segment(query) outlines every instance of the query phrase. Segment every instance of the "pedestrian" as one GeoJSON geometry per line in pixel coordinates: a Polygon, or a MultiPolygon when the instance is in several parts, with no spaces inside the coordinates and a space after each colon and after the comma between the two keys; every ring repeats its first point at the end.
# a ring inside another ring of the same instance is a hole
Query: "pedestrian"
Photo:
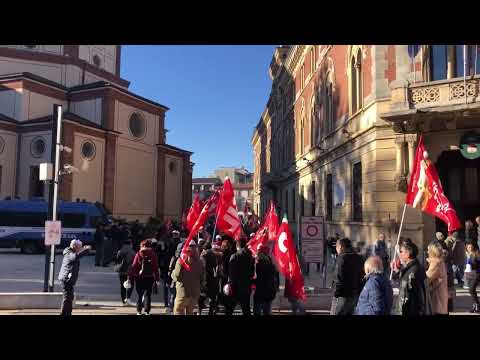
{"type": "MultiPolygon", "coordinates": [[[[201,256],[202,261],[205,269],[205,287],[202,292],[205,294],[205,298],[209,299],[209,315],[215,315],[217,311],[217,304],[218,296],[221,290],[221,278],[223,274],[222,265],[221,242],[215,242],[210,249],[205,250],[201,256]]],[[[204,302],[199,301],[199,311],[200,315],[204,306],[204,302]]]]}
{"type": "Polygon", "coordinates": [[[115,260],[116,264],[114,269],[119,275],[120,287],[122,304],[125,306],[129,305],[133,306],[136,304],[131,301],[131,296],[133,289],[134,283],[131,284],[130,288],[126,289],[124,286],[125,281],[128,279],[128,275],[131,270],[132,265],[135,257],[135,253],[132,247],[132,238],[125,240],[120,250],[117,252],[115,260]]]}
{"type": "Polygon", "coordinates": [[[170,280],[169,295],[169,308],[167,311],[172,314],[173,313],[176,294],[176,284],[174,280],[172,279],[172,275],[182,251],[183,246],[183,242],[179,242],[175,251],[174,255],[171,259],[169,264],[168,273],[168,278],[172,280],[170,280]]]}
{"type": "Polygon", "coordinates": [[[152,248],[152,244],[150,240],[143,240],[140,244],[140,249],[135,256],[129,275],[130,282],[135,284],[137,295],[137,315],[142,315],[143,309],[145,309],[145,315],[150,315],[151,307],[151,298],[154,282],[158,285],[159,277],[159,269],[156,255],[152,248]]]}
{"type": "MultiPolygon", "coordinates": [[[[445,256],[443,260],[446,266],[447,276],[448,303],[448,312],[454,312],[454,301],[456,296],[455,281],[454,251],[455,242],[454,238],[449,236],[446,240],[442,232],[437,232],[436,236],[438,240],[434,240],[431,244],[440,244],[445,254],[445,256]]],[[[427,250],[428,253],[428,247],[427,250]]]]}
{"type": "Polygon", "coordinates": [[[473,242],[477,242],[477,233],[474,228],[473,222],[469,220],[465,221],[465,227],[464,232],[465,230],[465,243],[473,242]]]}
{"type": "Polygon", "coordinates": [[[477,244],[480,249],[480,216],[477,216],[475,220],[477,229],[477,244]]]}
{"type": "Polygon", "coordinates": [[[222,267],[223,273],[222,271],[220,282],[221,280],[221,287],[220,292],[218,297],[219,301],[223,306],[225,310],[229,307],[232,301],[232,297],[228,296],[223,292],[223,288],[228,284],[229,264],[230,258],[233,254],[229,246],[228,240],[222,240],[222,237],[219,235],[216,236],[217,241],[221,241],[222,263],[222,267]]]}
{"type": "Polygon", "coordinates": [[[231,301],[228,305],[226,311],[226,315],[233,315],[236,306],[240,303],[243,315],[251,315],[250,300],[252,284],[252,280],[254,275],[254,263],[253,259],[246,249],[246,238],[240,238],[236,243],[236,252],[230,258],[228,272],[228,284],[231,291],[230,297],[231,301]]]}
{"type": "Polygon", "coordinates": [[[395,308],[395,313],[401,315],[424,315],[429,314],[429,308],[427,303],[426,284],[426,276],[424,268],[417,259],[418,253],[418,248],[409,237],[399,243],[399,260],[401,264],[399,269],[396,265],[393,270],[400,273],[400,282],[399,293],[395,308]]]}
{"type": "Polygon", "coordinates": [[[82,241],[75,239],[70,242],[70,246],[63,251],[63,259],[58,278],[62,283],[63,291],[63,298],[61,310],[61,315],[71,315],[72,311],[74,294],[74,287],[77,281],[80,267],[80,258],[87,254],[91,248],[91,246],[82,246],[82,241]]]}
{"type": "Polygon", "coordinates": [[[390,315],[391,313],[393,301],[393,290],[390,282],[384,270],[382,259],[378,256],[371,256],[365,261],[364,268],[366,282],[359,296],[355,312],[356,315],[390,315]]]}
{"type": "Polygon", "coordinates": [[[469,293],[472,299],[473,304],[472,305],[471,313],[480,313],[480,304],[478,298],[476,289],[480,281],[480,253],[478,245],[476,242],[471,242],[466,244],[467,259],[467,263],[465,273],[468,277],[469,293]]]}
{"type": "Polygon", "coordinates": [[[174,315],[193,315],[193,309],[198,303],[201,289],[204,285],[204,268],[199,256],[197,244],[192,240],[186,250],[186,257],[185,262],[189,267],[189,271],[182,265],[181,261],[177,261],[172,276],[173,281],[176,283],[176,294],[174,306],[174,315]]]}
{"type": "Polygon", "coordinates": [[[364,272],[363,258],[353,250],[351,242],[349,238],[341,238],[336,243],[336,251],[338,255],[336,267],[334,296],[332,300],[331,315],[353,315],[355,308],[357,304],[358,298],[363,286],[364,272]]]}
{"type": "Polygon", "coordinates": [[[378,238],[370,248],[370,249],[367,253],[367,258],[371,256],[377,256],[381,259],[383,267],[385,273],[388,273],[389,269],[388,270],[389,264],[389,257],[385,240],[385,234],[381,232],[378,236],[378,238]]]}
{"type": "Polygon", "coordinates": [[[100,224],[97,224],[95,233],[94,237],[95,253],[95,266],[99,267],[103,266],[104,258],[104,243],[105,237],[103,224],[99,223],[100,224]]]}
{"type": "Polygon", "coordinates": [[[255,274],[256,276],[253,282],[255,286],[253,301],[254,302],[253,311],[254,315],[271,315],[271,305],[276,296],[279,286],[279,274],[276,269],[269,254],[269,246],[262,246],[258,249],[258,253],[255,266],[255,274]]]}
{"type": "Polygon", "coordinates": [[[457,281],[460,287],[462,287],[465,285],[464,278],[464,273],[466,261],[466,253],[465,244],[463,240],[457,236],[457,233],[455,233],[447,237],[446,241],[445,241],[448,247],[452,252],[452,266],[454,277],[457,281]]]}
{"type": "Polygon", "coordinates": [[[448,315],[448,285],[447,272],[445,260],[448,256],[448,252],[444,249],[439,241],[435,241],[428,245],[427,251],[428,255],[427,261],[428,263],[428,270],[426,271],[428,296],[429,296],[431,303],[431,310],[433,315],[448,315]]]}

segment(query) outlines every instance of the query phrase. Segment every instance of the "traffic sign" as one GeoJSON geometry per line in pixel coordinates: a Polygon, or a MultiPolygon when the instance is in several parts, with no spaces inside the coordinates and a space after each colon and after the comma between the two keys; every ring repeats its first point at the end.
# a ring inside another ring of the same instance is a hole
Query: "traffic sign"
{"type": "Polygon", "coordinates": [[[310,263],[324,263],[324,223],[323,217],[301,217],[301,242],[302,256],[305,262],[310,263]]]}
{"type": "Polygon", "coordinates": [[[59,245],[61,242],[61,221],[46,221],[45,224],[45,244],[46,246],[55,245],[59,245]]]}

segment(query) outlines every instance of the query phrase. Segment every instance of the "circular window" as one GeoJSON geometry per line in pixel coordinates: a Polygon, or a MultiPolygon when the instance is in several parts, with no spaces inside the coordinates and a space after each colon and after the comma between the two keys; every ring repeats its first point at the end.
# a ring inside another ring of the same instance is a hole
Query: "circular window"
{"type": "Polygon", "coordinates": [[[31,145],[31,154],[35,157],[40,157],[45,153],[46,149],[46,145],[45,140],[41,137],[37,137],[33,139],[31,145]]]}
{"type": "Polygon", "coordinates": [[[5,145],[5,142],[3,138],[1,136],[0,139],[0,154],[3,153],[5,145]]]}
{"type": "Polygon", "coordinates": [[[82,145],[81,149],[82,155],[86,160],[91,160],[95,157],[96,151],[95,145],[93,142],[89,141],[85,141],[82,145]]]}
{"type": "Polygon", "coordinates": [[[33,49],[37,47],[37,45],[24,45],[25,47],[29,49],[33,49]]]}
{"type": "Polygon", "coordinates": [[[129,125],[130,131],[133,136],[138,138],[142,138],[145,134],[145,122],[143,118],[140,114],[136,113],[133,113],[130,117],[129,125]]]}
{"type": "Polygon", "coordinates": [[[169,169],[170,173],[175,174],[176,174],[177,170],[177,162],[172,160],[172,161],[169,162],[169,169]]]}
{"type": "Polygon", "coordinates": [[[101,60],[99,56],[98,55],[94,55],[93,58],[93,62],[95,66],[100,67],[101,65],[101,60]]]}

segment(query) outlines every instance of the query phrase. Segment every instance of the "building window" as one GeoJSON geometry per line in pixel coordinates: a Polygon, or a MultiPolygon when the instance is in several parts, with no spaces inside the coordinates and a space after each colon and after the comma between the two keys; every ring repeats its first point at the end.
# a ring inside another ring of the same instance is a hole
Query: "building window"
{"type": "Polygon", "coordinates": [[[300,197],[300,216],[304,216],[305,201],[304,192],[304,186],[301,186],[300,197]]]}
{"type": "Polygon", "coordinates": [[[325,194],[326,202],[326,220],[331,221],[332,221],[333,207],[333,189],[332,178],[332,174],[327,174],[326,177],[326,189],[325,187],[326,195],[325,194]]]}
{"type": "Polygon", "coordinates": [[[44,195],[44,184],[43,182],[39,180],[39,166],[31,166],[30,169],[30,190],[29,192],[30,198],[41,197],[45,196],[44,195]]]}
{"type": "Polygon", "coordinates": [[[333,86],[331,82],[330,83],[329,81],[325,87],[325,97],[324,102],[325,100],[324,113],[324,119],[327,131],[327,134],[333,131],[334,129],[333,103],[333,86]]]}
{"type": "Polygon", "coordinates": [[[0,136],[0,154],[2,154],[4,150],[5,146],[5,142],[3,138],[3,137],[0,136]]]}
{"type": "Polygon", "coordinates": [[[359,111],[362,106],[362,87],[361,64],[361,49],[357,49],[355,53],[352,56],[350,66],[350,85],[351,113],[352,115],[359,111]]]}
{"type": "Polygon", "coordinates": [[[145,121],[142,116],[138,113],[134,113],[130,116],[129,123],[129,128],[132,135],[137,138],[142,138],[145,136],[146,130],[146,126],[145,121]]]}
{"type": "Polygon", "coordinates": [[[352,183],[353,211],[353,221],[362,221],[362,170],[361,161],[353,165],[352,183]]]}
{"type": "Polygon", "coordinates": [[[311,216],[316,216],[316,189],[315,187],[316,185],[314,180],[311,185],[311,194],[312,198],[311,205],[311,216]]]}
{"type": "Polygon", "coordinates": [[[301,83],[300,87],[302,91],[305,85],[305,70],[304,63],[301,68],[301,83]]]}
{"type": "Polygon", "coordinates": [[[96,153],[96,149],[95,144],[91,141],[84,141],[81,147],[82,157],[87,160],[93,160],[94,158],[96,153]]]}
{"type": "Polygon", "coordinates": [[[93,60],[93,64],[98,67],[101,67],[101,60],[100,56],[95,54],[92,59],[93,60]]]}
{"type": "Polygon", "coordinates": [[[447,77],[447,45],[432,45],[430,49],[430,75],[431,73],[430,80],[432,81],[446,79],[447,77]]]}
{"type": "MultiPolygon", "coordinates": [[[[460,77],[464,76],[464,45],[431,45],[428,50],[429,52],[428,58],[429,62],[429,73],[427,76],[427,80],[431,81],[442,80],[450,78],[460,77]]],[[[478,45],[468,45],[466,49],[466,76],[468,76],[480,73],[480,58],[478,55],[478,45]]]]}
{"type": "Polygon", "coordinates": [[[37,158],[41,157],[45,152],[46,150],[46,144],[45,140],[41,137],[36,137],[32,140],[31,145],[31,153],[33,157],[37,158]]]}

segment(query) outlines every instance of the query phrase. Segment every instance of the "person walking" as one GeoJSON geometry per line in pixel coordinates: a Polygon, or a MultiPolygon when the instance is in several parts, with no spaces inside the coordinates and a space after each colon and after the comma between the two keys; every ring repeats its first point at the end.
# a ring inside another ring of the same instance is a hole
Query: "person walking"
{"type": "Polygon", "coordinates": [[[187,250],[185,262],[189,265],[190,269],[188,271],[181,263],[181,261],[177,261],[172,276],[172,280],[175,281],[176,287],[176,294],[173,315],[193,315],[193,310],[199,299],[201,290],[204,285],[204,268],[199,256],[197,244],[193,241],[191,241],[187,250]]]}
{"type": "Polygon", "coordinates": [[[82,246],[82,241],[75,239],[70,242],[70,246],[63,251],[63,258],[61,268],[59,273],[58,280],[62,282],[63,292],[63,299],[61,309],[61,315],[70,316],[72,312],[74,293],[74,287],[78,279],[80,264],[80,258],[86,255],[91,250],[91,246],[82,246]]]}
{"type": "Polygon", "coordinates": [[[95,266],[99,267],[103,266],[104,260],[104,254],[105,236],[103,224],[99,223],[96,227],[96,231],[94,236],[95,254],[95,266]]]}
{"type": "Polygon", "coordinates": [[[367,258],[371,256],[377,256],[381,259],[383,268],[385,273],[388,273],[389,263],[389,257],[385,240],[385,234],[381,232],[378,236],[378,238],[374,243],[370,250],[370,252],[367,257],[367,258]]]}
{"type": "Polygon", "coordinates": [[[331,315],[353,315],[355,308],[357,304],[358,298],[363,286],[364,272],[363,258],[353,250],[351,241],[347,238],[341,238],[336,243],[336,251],[338,254],[334,284],[335,288],[334,292],[334,296],[332,300],[331,315]]]}
{"type": "Polygon", "coordinates": [[[228,305],[226,311],[226,315],[233,315],[236,306],[240,303],[243,315],[251,315],[250,302],[252,284],[252,280],[254,275],[254,261],[250,254],[246,249],[246,238],[240,238],[236,243],[237,252],[230,257],[228,272],[228,284],[231,291],[230,297],[231,301],[228,305]]]}
{"type": "Polygon", "coordinates": [[[476,242],[471,242],[466,245],[467,258],[467,262],[465,273],[468,278],[469,293],[472,299],[473,304],[472,305],[471,313],[480,313],[480,305],[476,289],[480,282],[480,253],[478,245],[476,242]]]}
{"type": "MultiPolygon", "coordinates": [[[[220,290],[220,283],[223,272],[222,265],[222,254],[220,250],[222,244],[216,241],[209,250],[205,250],[201,256],[205,269],[205,287],[204,291],[205,295],[209,300],[209,315],[215,315],[217,311],[217,301],[220,290]]],[[[199,305],[199,313],[201,314],[204,305],[202,301],[199,305]]]]}
{"type": "Polygon", "coordinates": [[[378,256],[371,256],[366,261],[364,265],[365,276],[366,282],[359,296],[358,302],[355,311],[355,315],[390,315],[391,313],[393,301],[393,290],[390,282],[384,270],[382,259],[378,256]]]}
{"type": "Polygon", "coordinates": [[[255,267],[255,272],[256,276],[253,282],[255,286],[254,297],[253,295],[254,309],[254,315],[271,315],[271,305],[276,296],[279,286],[279,274],[276,269],[269,254],[269,246],[262,246],[258,251],[255,267]]]}
{"type": "Polygon", "coordinates": [[[121,295],[121,299],[124,306],[130,305],[134,306],[135,305],[131,300],[131,296],[133,289],[134,283],[132,283],[130,288],[126,289],[124,286],[125,281],[128,279],[128,275],[131,270],[132,265],[135,257],[135,253],[132,247],[132,238],[125,240],[119,251],[117,252],[115,260],[116,264],[114,269],[119,275],[120,287],[121,295]]]}
{"type": "Polygon", "coordinates": [[[454,276],[458,283],[461,288],[465,285],[464,280],[464,273],[466,261],[466,255],[465,242],[454,234],[447,237],[446,241],[445,241],[449,249],[451,249],[452,255],[452,268],[454,276]]]}
{"type": "Polygon", "coordinates": [[[129,279],[132,284],[134,281],[137,293],[137,315],[142,315],[143,308],[145,310],[145,315],[150,315],[151,307],[151,296],[154,283],[158,283],[159,279],[159,269],[156,255],[152,248],[152,244],[150,240],[143,240],[140,244],[140,249],[135,256],[129,275],[129,279]]]}
{"type": "Polygon", "coordinates": [[[465,243],[473,242],[477,242],[477,233],[474,228],[473,222],[469,220],[465,221],[465,230],[464,228],[465,236],[465,243]]]}
{"type": "Polygon", "coordinates": [[[396,265],[393,270],[400,273],[400,280],[399,295],[395,307],[395,313],[401,315],[425,315],[429,314],[429,307],[427,303],[426,282],[426,274],[424,268],[417,259],[418,253],[418,248],[409,237],[399,243],[399,258],[401,265],[399,269],[396,265]]]}
{"type": "Polygon", "coordinates": [[[477,244],[480,249],[480,216],[477,216],[475,220],[476,224],[477,232],[477,244]]]}
{"type": "Polygon", "coordinates": [[[448,252],[444,249],[439,241],[430,243],[427,249],[428,256],[427,260],[428,264],[428,270],[426,271],[428,296],[429,296],[431,303],[431,310],[433,315],[448,315],[448,285],[447,272],[445,260],[448,256],[448,252]]]}

